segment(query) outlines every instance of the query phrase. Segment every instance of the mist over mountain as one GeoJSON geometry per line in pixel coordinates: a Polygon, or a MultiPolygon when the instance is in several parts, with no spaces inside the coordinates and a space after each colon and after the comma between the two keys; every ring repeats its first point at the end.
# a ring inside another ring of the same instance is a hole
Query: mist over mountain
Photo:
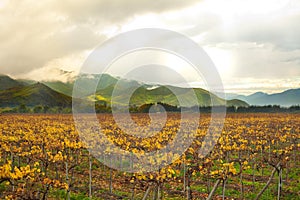
{"type": "MultiPolygon", "coordinates": [[[[115,105],[123,106],[128,103],[124,100],[129,97],[130,101],[129,104],[132,105],[139,106],[143,104],[160,102],[176,106],[188,106],[188,107],[197,105],[204,106],[210,106],[213,99],[214,105],[223,105],[227,102],[227,106],[248,106],[248,104],[243,101],[235,99],[227,101],[201,88],[182,88],[173,86],[145,84],[138,81],[118,78],[108,74],[96,75],[88,75],[84,74],[77,77],[81,84],[76,89],[85,94],[84,99],[93,102],[105,102],[106,105],[110,105],[112,100],[115,105]],[[88,93],[89,89],[96,85],[95,93],[88,93]],[[116,96],[112,97],[113,91],[122,91],[116,96]],[[96,81],[101,77],[100,84],[96,81]],[[194,100],[193,95],[196,95],[196,103],[194,100]],[[182,99],[182,103],[179,103],[178,99],[182,99]],[[132,94],[132,96],[127,96],[132,94]]],[[[30,80],[15,80],[7,76],[1,79],[0,80],[6,80],[1,82],[2,88],[0,92],[1,107],[15,107],[23,104],[27,106],[33,106],[42,105],[64,107],[71,107],[73,89],[75,81],[64,82],[58,81],[49,81],[37,82],[30,80]]]]}
{"type": "Polygon", "coordinates": [[[227,106],[234,106],[239,107],[251,105],[278,105],[286,107],[300,104],[300,89],[291,89],[280,93],[272,94],[268,94],[261,92],[257,92],[248,96],[235,94],[225,94],[227,101],[219,97],[219,94],[213,94],[201,88],[183,88],[169,85],[147,84],[138,81],[123,79],[118,77],[114,77],[108,74],[80,74],[82,75],[71,78],[67,82],[57,81],[46,81],[38,82],[31,80],[17,80],[5,75],[0,75],[0,106],[16,106],[21,104],[25,104],[29,106],[41,105],[58,106],[71,106],[71,98],[73,91],[75,80],[79,80],[81,84],[76,89],[85,94],[86,98],[91,101],[100,102],[105,102],[109,106],[113,100],[114,104],[122,106],[128,103],[124,100],[130,98],[130,104],[138,106],[147,103],[161,102],[176,106],[180,105],[178,98],[182,99],[181,106],[193,106],[193,95],[196,95],[198,102],[200,106],[206,106],[211,105],[211,100],[217,104],[223,105],[226,101],[227,106]],[[89,89],[97,85],[95,89],[95,93],[88,93],[89,89]],[[112,94],[114,90],[119,91],[117,95],[112,99],[112,94]],[[173,94],[174,90],[177,95],[173,94]],[[133,87],[135,91],[132,93],[133,87]],[[98,83],[99,78],[100,82],[98,83]]]}

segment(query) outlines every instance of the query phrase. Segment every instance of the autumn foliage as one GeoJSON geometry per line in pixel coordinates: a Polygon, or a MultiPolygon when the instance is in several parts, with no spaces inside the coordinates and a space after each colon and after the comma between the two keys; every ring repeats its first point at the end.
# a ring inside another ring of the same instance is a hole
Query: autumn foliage
{"type": "MultiPolygon", "coordinates": [[[[238,192],[233,198],[247,199],[260,197],[272,184],[277,190],[271,190],[272,198],[279,197],[288,199],[287,195],[297,195],[297,183],[293,171],[299,168],[300,132],[300,114],[229,114],[226,119],[223,131],[212,151],[206,157],[199,157],[199,150],[203,143],[210,121],[210,114],[203,114],[200,120],[185,123],[200,123],[192,145],[170,165],[164,167],[158,171],[146,173],[129,173],[117,171],[106,167],[89,153],[81,141],[74,124],[72,115],[0,115],[0,143],[1,147],[0,156],[0,198],[13,199],[42,199],[55,198],[58,191],[63,191],[67,200],[73,195],[82,194],[87,197],[99,199],[112,199],[121,198],[146,199],[150,198],[157,199],[171,199],[176,197],[184,199],[208,199],[228,196],[227,190],[234,190],[238,192]],[[257,187],[256,182],[267,188],[257,187]]],[[[150,138],[137,138],[124,133],[115,123],[111,114],[103,114],[98,116],[100,125],[110,140],[117,146],[127,151],[142,153],[154,151],[162,148],[173,139],[180,126],[180,114],[170,113],[166,123],[160,132],[150,138]]],[[[132,118],[140,125],[150,123],[148,114],[133,114],[132,118]]],[[[172,157],[177,155],[167,155],[172,157]]]]}

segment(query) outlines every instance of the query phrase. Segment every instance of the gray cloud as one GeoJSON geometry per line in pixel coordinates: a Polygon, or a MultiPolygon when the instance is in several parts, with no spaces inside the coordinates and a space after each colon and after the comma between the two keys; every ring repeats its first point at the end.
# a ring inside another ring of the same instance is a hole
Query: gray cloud
{"type": "Polygon", "coordinates": [[[13,0],[7,2],[0,10],[0,25],[1,29],[0,34],[0,73],[15,75],[21,74],[42,67],[52,60],[57,58],[61,58],[78,52],[93,48],[106,38],[101,32],[106,26],[114,24],[118,25],[136,15],[149,12],[155,13],[180,8],[191,4],[198,1],[164,0],[154,1],[154,2],[143,0],[124,1],[118,0],[96,0],[86,1],[82,0],[74,1],[55,1],[47,0],[40,2],[29,0],[19,1],[13,0]]]}
{"type": "Polygon", "coordinates": [[[300,77],[300,69],[299,65],[295,62],[285,62],[283,61],[300,54],[300,50],[288,51],[282,51],[276,48],[272,45],[266,45],[260,46],[252,43],[244,46],[251,46],[251,48],[246,47],[233,49],[233,53],[235,58],[235,64],[237,67],[233,72],[232,76],[237,77],[244,77],[267,78],[273,79],[280,78],[295,78],[300,77]]]}
{"type": "MultiPolygon", "coordinates": [[[[230,74],[231,78],[237,77],[244,78],[254,77],[263,79],[268,78],[272,79],[285,78],[295,78],[300,77],[300,68],[299,64],[300,56],[300,26],[298,25],[300,21],[300,12],[291,12],[285,10],[285,11],[269,14],[271,15],[257,15],[251,14],[234,18],[231,23],[225,25],[224,23],[217,23],[218,21],[208,28],[203,30],[200,29],[186,30],[187,33],[191,33],[192,36],[202,35],[199,43],[204,46],[214,47],[231,52],[232,56],[234,60],[232,64],[234,69],[230,74]]],[[[213,13],[209,19],[217,18],[213,13]]],[[[228,79],[230,77],[224,77],[228,79]]]]}
{"type": "MultiPolygon", "coordinates": [[[[30,0],[12,0],[0,4],[0,73],[8,74],[19,77],[23,74],[38,76],[38,74],[44,75],[51,72],[54,79],[56,71],[52,72],[51,68],[60,68],[58,59],[73,60],[73,57],[92,49],[107,38],[106,33],[111,27],[116,28],[116,33],[133,28],[141,28],[140,26],[156,25],[186,34],[196,40],[201,46],[217,48],[231,53],[233,61],[233,71],[224,79],[237,78],[257,78],[249,80],[249,89],[251,81],[255,84],[258,80],[294,78],[300,77],[300,25],[300,4],[296,4],[268,13],[253,14],[256,12],[241,12],[228,23],[222,14],[231,14],[231,6],[227,12],[225,7],[220,9],[221,14],[215,9],[218,5],[207,8],[196,0],[185,1],[179,0],[159,0],[155,1],[141,0],[88,0],[63,1],[53,0],[36,1],[30,0]],[[145,14],[153,14],[146,17],[145,14]],[[174,11],[171,15],[169,11],[174,11]]],[[[69,66],[67,70],[74,70],[69,66]]],[[[259,87],[264,88],[261,84],[259,87]]]]}
{"type": "Polygon", "coordinates": [[[0,69],[2,73],[13,74],[19,74],[30,71],[34,69],[42,67],[48,62],[56,58],[62,57],[75,52],[91,48],[104,39],[102,35],[95,34],[88,26],[82,25],[73,25],[62,19],[54,13],[47,9],[47,1],[45,5],[37,3],[37,5],[24,1],[13,1],[8,3],[7,7],[0,14],[0,26],[2,27],[0,35],[0,69]]]}
{"type": "Polygon", "coordinates": [[[145,65],[136,69],[129,72],[129,73],[124,76],[124,78],[141,81],[141,82],[159,84],[174,85],[182,83],[186,83],[184,77],[166,66],[158,65],[145,65]]]}
{"type": "Polygon", "coordinates": [[[276,17],[272,16],[269,17],[256,15],[252,16],[248,16],[248,18],[244,19],[236,19],[233,24],[230,28],[225,27],[221,24],[212,31],[208,33],[203,41],[204,44],[232,43],[243,42],[254,42],[260,44],[272,44],[276,47],[285,50],[291,50],[300,49],[300,28],[299,24],[300,20],[300,13],[296,14],[291,14],[281,15],[276,17]]]}
{"type": "Polygon", "coordinates": [[[120,0],[94,0],[86,1],[82,0],[76,1],[76,3],[72,0],[66,0],[63,4],[59,3],[53,7],[67,15],[72,19],[80,22],[93,21],[103,21],[111,23],[116,23],[124,20],[130,17],[141,14],[146,13],[159,13],[170,10],[177,9],[181,9],[185,7],[193,4],[199,2],[199,0],[189,0],[185,1],[179,0],[158,0],[154,1],[142,0],[132,0],[128,1],[120,0]]]}

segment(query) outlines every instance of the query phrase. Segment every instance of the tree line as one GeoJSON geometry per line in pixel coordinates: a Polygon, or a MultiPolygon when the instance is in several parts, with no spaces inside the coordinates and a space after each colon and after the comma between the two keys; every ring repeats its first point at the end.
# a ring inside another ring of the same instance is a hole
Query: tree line
{"type": "Polygon", "coordinates": [[[59,113],[72,113],[72,108],[70,107],[63,107],[59,106],[51,107],[47,105],[28,106],[22,104],[17,107],[12,107],[0,108],[0,113],[42,113],[50,113],[56,114],[59,113]]]}
{"type": "MultiPolygon", "coordinates": [[[[132,113],[140,113],[157,112],[155,113],[164,112],[197,112],[199,111],[203,113],[209,113],[213,110],[211,106],[204,106],[196,107],[198,106],[188,107],[183,107],[175,106],[165,103],[160,102],[156,103],[144,104],[140,106],[134,105],[129,106],[129,112],[132,113]]],[[[288,107],[282,107],[278,105],[266,105],[264,106],[250,106],[246,107],[228,106],[225,108],[227,113],[295,113],[300,112],[300,105],[296,105],[288,107]]],[[[32,107],[22,104],[17,107],[9,108],[0,108],[0,113],[67,113],[72,113],[72,107],[58,107],[60,106],[51,107],[47,105],[39,105],[32,107]]],[[[82,108],[81,112],[86,113],[90,113],[94,112],[99,113],[110,113],[113,111],[109,105],[101,103],[95,103],[94,110],[82,108]]],[[[224,106],[214,106],[214,111],[224,111],[224,106]]],[[[128,109],[125,105],[124,107],[118,107],[118,112],[124,112],[128,109]]]]}

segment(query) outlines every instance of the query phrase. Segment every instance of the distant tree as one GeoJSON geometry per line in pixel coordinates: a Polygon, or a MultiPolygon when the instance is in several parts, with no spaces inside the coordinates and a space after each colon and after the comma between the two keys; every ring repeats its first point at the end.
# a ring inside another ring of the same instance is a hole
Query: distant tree
{"type": "Polygon", "coordinates": [[[70,107],[66,107],[62,109],[62,113],[66,113],[67,114],[72,113],[72,109],[70,107]]]}
{"type": "Polygon", "coordinates": [[[20,113],[25,113],[29,111],[29,110],[26,106],[25,104],[21,104],[20,106],[19,104],[18,111],[20,113]]]}
{"type": "Polygon", "coordinates": [[[63,109],[63,107],[56,107],[57,111],[56,113],[62,113],[63,109]]]}
{"type": "Polygon", "coordinates": [[[99,100],[98,102],[97,100],[97,104],[101,105],[105,107],[107,107],[107,102],[103,100],[99,100]]]}
{"type": "Polygon", "coordinates": [[[50,107],[47,105],[46,104],[43,108],[43,112],[46,113],[49,111],[50,107]]]}
{"type": "Polygon", "coordinates": [[[182,110],[176,106],[175,106],[168,104],[160,102],[157,103],[157,104],[162,106],[167,112],[179,112],[182,110]]]}
{"type": "Polygon", "coordinates": [[[48,111],[48,113],[53,113],[51,114],[59,113],[59,111],[58,107],[50,107],[48,111]]]}
{"type": "Polygon", "coordinates": [[[290,107],[289,110],[291,112],[300,112],[300,106],[298,105],[294,105],[290,107]]]}
{"type": "Polygon", "coordinates": [[[106,106],[107,105],[101,105],[103,104],[96,103],[95,105],[95,109],[96,113],[110,113],[111,112],[111,108],[106,106]]]}
{"type": "Polygon", "coordinates": [[[175,106],[160,102],[159,102],[156,104],[152,103],[148,104],[144,104],[139,107],[138,107],[137,111],[143,113],[148,113],[150,111],[150,107],[152,111],[157,112],[161,112],[165,111],[170,112],[180,112],[182,108],[175,106]],[[162,108],[163,106],[163,110],[162,108]]]}
{"type": "Polygon", "coordinates": [[[134,104],[132,105],[130,105],[129,110],[130,113],[137,113],[139,108],[134,104]]]}
{"type": "Polygon", "coordinates": [[[36,113],[42,113],[43,111],[43,106],[39,105],[37,107],[36,105],[33,109],[33,112],[36,113]]]}
{"type": "Polygon", "coordinates": [[[234,106],[230,106],[229,108],[228,106],[226,111],[229,112],[236,112],[236,108],[234,106]]]}
{"type": "Polygon", "coordinates": [[[150,104],[145,104],[141,105],[138,109],[138,112],[144,113],[148,113],[151,107],[151,106],[155,105],[152,103],[150,104]]]}
{"type": "MultiPolygon", "coordinates": [[[[199,108],[200,112],[203,113],[211,113],[212,107],[210,106],[202,106],[200,107],[199,108]]],[[[196,111],[195,109],[194,111],[196,111]]]]}

